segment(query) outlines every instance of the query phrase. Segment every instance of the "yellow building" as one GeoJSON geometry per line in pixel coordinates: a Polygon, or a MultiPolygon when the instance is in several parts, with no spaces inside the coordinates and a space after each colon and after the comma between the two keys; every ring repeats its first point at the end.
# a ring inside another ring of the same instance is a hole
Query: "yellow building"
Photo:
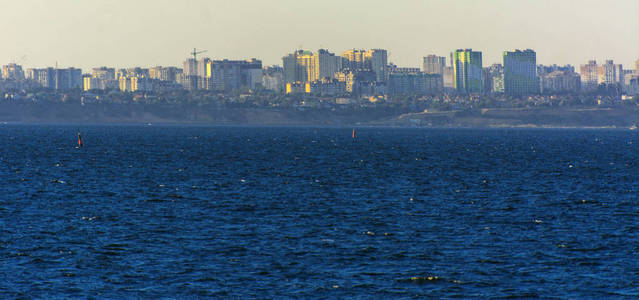
{"type": "Polygon", "coordinates": [[[133,77],[131,78],[130,79],[131,83],[130,84],[131,91],[134,92],[138,90],[138,79],[137,77],[133,77]]]}
{"type": "Polygon", "coordinates": [[[83,89],[84,91],[88,91],[92,89],[97,89],[96,83],[96,79],[92,77],[88,76],[84,76],[86,77],[83,77],[83,89]]]}
{"type": "Polygon", "coordinates": [[[348,93],[352,93],[353,91],[354,78],[354,74],[351,70],[350,72],[340,72],[335,75],[335,77],[338,81],[347,83],[346,84],[346,90],[348,93]]]}
{"type": "Polygon", "coordinates": [[[283,58],[285,79],[288,82],[294,82],[298,81],[307,82],[314,82],[326,78],[332,78],[334,74],[340,71],[342,67],[342,58],[324,49],[320,49],[315,53],[308,51],[299,50],[283,58]]]}
{"type": "Polygon", "coordinates": [[[286,84],[286,94],[310,93],[310,83],[306,82],[291,82],[286,84]]]}
{"type": "Polygon", "coordinates": [[[363,50],[351,49],[343,52],[341,56],[346,60],[346,67],[352,70],[370,70],[376,73],[376,81],[381,82],[386,82],[388,70],[387,69],[387,51],[383,49],[377,49],[363,50]]]}

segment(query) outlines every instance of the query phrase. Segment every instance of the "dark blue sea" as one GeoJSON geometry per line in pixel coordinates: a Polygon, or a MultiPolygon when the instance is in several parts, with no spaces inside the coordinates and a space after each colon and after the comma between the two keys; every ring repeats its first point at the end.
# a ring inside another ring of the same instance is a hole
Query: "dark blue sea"
{"type": "Polygon", "coordinates": [[[367,299],[406,298],[639,298],[639,132],[627,130],[487,129],[405,129],[359,128],[353,141],[351,128],[261,128],[239,127],[0,125],[0,292],[3,298],[189,299],[208,298],[356,298],[367,299]],[[82,132],[85,147],[76,149],[77,130],[82,132]]]}

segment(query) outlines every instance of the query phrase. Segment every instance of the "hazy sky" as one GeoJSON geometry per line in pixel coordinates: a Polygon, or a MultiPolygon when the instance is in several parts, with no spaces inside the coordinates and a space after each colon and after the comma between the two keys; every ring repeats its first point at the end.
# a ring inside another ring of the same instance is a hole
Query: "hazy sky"
{"type": "Polygon", "coordinates": [[[610,58],[628,68],[639,56],[639,0],[420,0],[324,0],[318,1],[290,0],[0,0],[2,39],[0,43],[0,65],[15,61],[27,67],[53,66],[57,61],[60,67],[74,66],[86,69],[103,65],[118,67],[166,65],[180,66],[192,48],[207,49],[205,55],[214,59],[241,59],[255,57],[263,60],[264,65],[281,64],[281,57],[301,46],[314,51],[322,47],[338,54],[349,48],[383,48],[389,50],[389,60],[401,66],[421,66],[421,57],[430,53],[449,57],[450,51],[459,48],[472,48],[483,52],[484,65],[500,62],[502,50],[531,48],[536,50],[539,64],[582,64],[591,59],[603,60],[610,58]]]}

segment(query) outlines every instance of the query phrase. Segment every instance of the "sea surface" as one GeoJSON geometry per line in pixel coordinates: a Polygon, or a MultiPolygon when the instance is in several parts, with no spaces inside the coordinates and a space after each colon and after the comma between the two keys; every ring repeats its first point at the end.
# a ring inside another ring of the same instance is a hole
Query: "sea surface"
{"type": "Polygon", "coordinates": [[[416,298],[635,298],[639,297],[639,132],[630,130],[484,129],[411,129],[357,128],[355,140],[351,128],[285,128],[164,126],[13,125],[0,126],[0,298],[190,299],[207,298],[359,298],[363,299],[416,298]],[[85,147],[76,149],[78,129],[82,132],[85,147]]]}

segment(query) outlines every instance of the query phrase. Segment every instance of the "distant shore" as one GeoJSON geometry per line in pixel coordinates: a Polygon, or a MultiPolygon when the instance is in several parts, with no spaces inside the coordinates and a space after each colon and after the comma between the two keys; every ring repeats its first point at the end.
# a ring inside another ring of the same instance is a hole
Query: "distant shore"
{"type": "Polygon", "coordinates": [[[211,106],[183,105],[146,105],[124,104],[77,105],[69,104],[29,104],[1,103],[0,108],[0,123],[25,123],[130,124],[181,124],[295,126],[378,126],[401,127],[449,127],[472,128],[629,128],[639,124],[639,109],[632,106],[602,107],[563,107],[557,108],[545,107],[502,109],[484,109],[441,111],[433,110],[404,113],[380,109],[338,110],[311,108],[223,108],[211,106]]]}

